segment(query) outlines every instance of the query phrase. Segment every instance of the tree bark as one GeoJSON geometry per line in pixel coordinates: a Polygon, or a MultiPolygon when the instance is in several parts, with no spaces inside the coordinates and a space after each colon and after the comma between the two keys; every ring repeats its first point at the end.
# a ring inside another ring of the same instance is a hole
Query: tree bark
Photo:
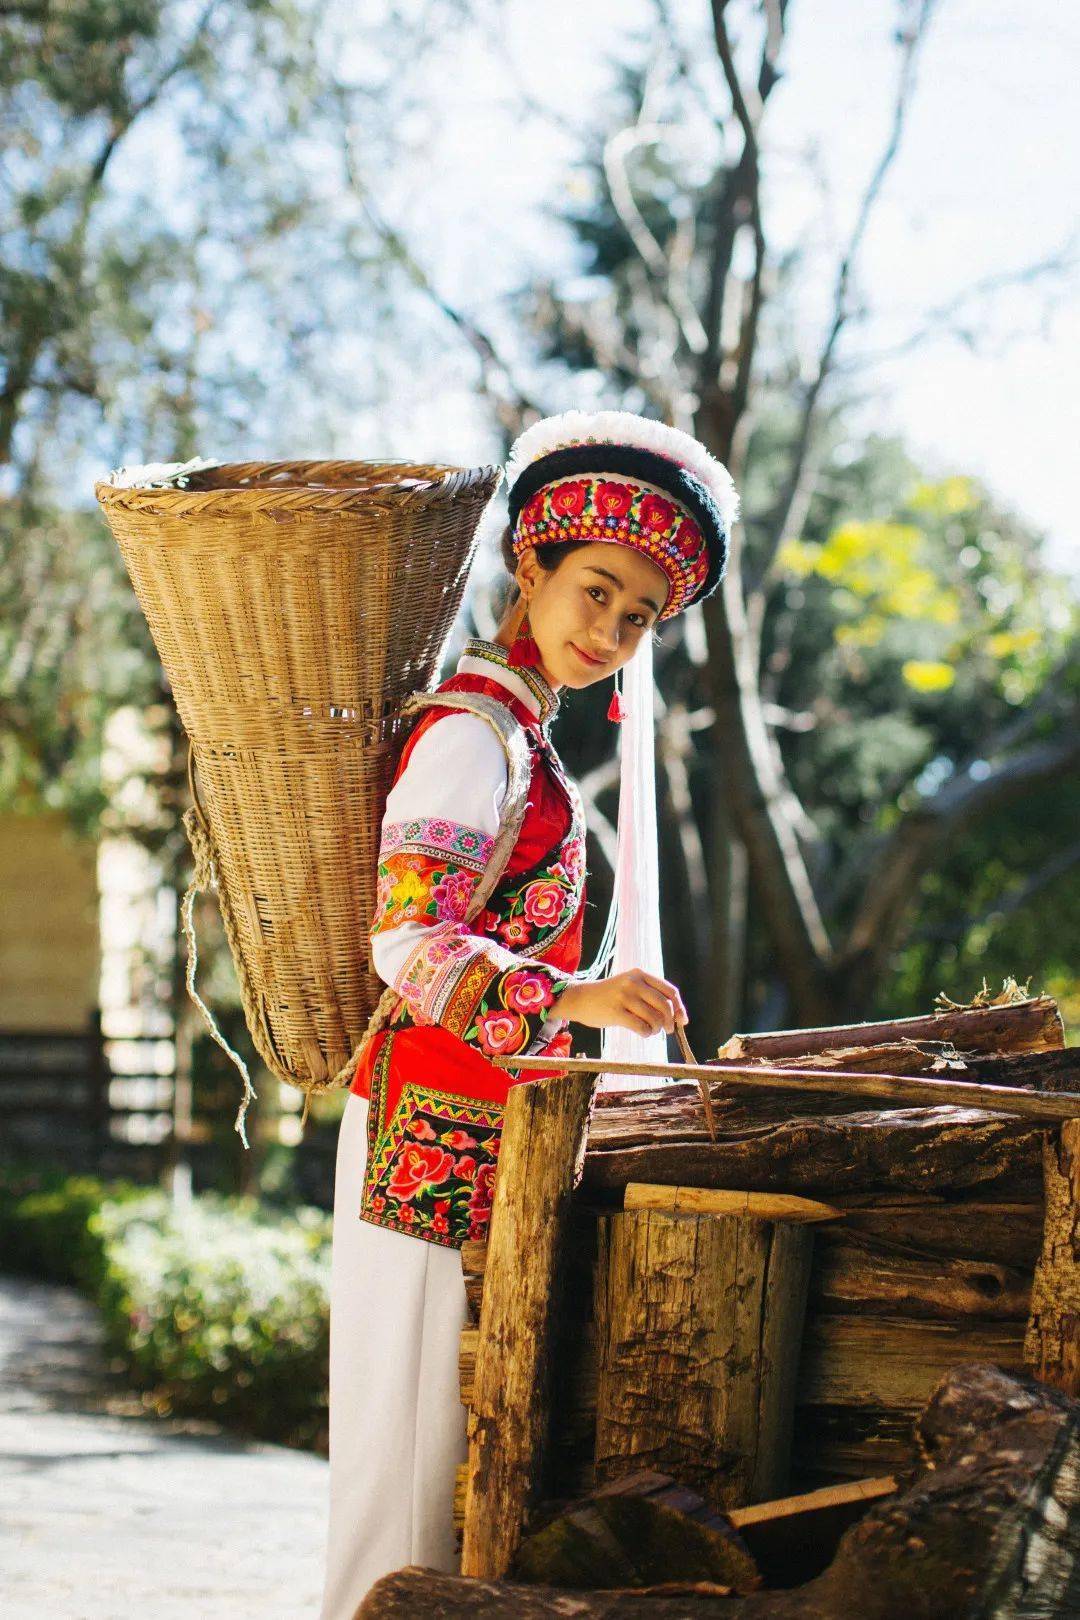
{"type": "Polygon", "coordinates": [[[802,1340],[813,1234],[808,1224],[735,1215],[673,1214],[641,1209],[600,1219],[594,1315],[596,1335],[596,1399],[595,1480],[601,1486],[644,1467],[672,1474],[718,1510],[776,1497],[787,1491],[797,1364],[802,1340]]]}
{"type": "Polygon", "coordinates": [[[1058,1130],[1046,1131],[1043,1149],[1045,1216],[1042,1250],[1032,1283],[1030,1314],[1024,1346],[1025,1360],[1035,1376],[1073,1396],[1080,1394],[1080,1218],[1080,1120],[1064,1122],[1058,1130]]]}

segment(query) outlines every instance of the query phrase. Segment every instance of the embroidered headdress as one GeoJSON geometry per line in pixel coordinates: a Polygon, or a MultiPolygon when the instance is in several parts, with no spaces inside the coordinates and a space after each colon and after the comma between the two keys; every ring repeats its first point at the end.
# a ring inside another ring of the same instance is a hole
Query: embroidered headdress
{"type": "MultiPolygon", "coordinates": [[[[698,440],[676,428],[627,411],[607,410],[595,412],[571,411],[541,419],[523,432],[511,446],[506,468],[512,549],[518,556],[529,546],[574,540],[621,544],[638,550],[666,574],[669,592],[657,619],[668,620],[715,591],[726,569],[730,528],[738,513],[739,498],[728,470],[698,440]]],[[[597,978],[611,965],[615,974],[637,966],[662,978],[653,726],[654,694],[651,635],[645,634],[624,669],[627,721],[620,730],[620,783],[616,864],[611,910],[597,958],[582,977],[597,978]]],[[[666,1036],[644,1036],[613,1025],[604,1031],[600,1055],[613,1059],[662,1062],[666,1057],[666,1036]]]]}
{"type": "Polygon", "coordinates": [[[518,556],[528,545],[575,540],[618,543],[637,549],[666,574],[670,591],[658,619],[667,620],[713,592],[723,576],[727,558],[729,530],[738,510],[738,497],[728,470],[696,439],[676,428],[629,412],[612,410],[595,412],[571,411],[539,420],[520,435],[511,448],[506,470],[513,550],[518,556]]]}

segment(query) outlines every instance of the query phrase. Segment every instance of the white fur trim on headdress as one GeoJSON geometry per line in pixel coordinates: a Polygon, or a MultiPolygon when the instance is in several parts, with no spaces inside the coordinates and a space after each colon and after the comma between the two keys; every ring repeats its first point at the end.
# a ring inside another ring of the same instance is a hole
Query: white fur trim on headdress
{"type": "Polygon", "coordinates": [[[667,424],[626,411],[606,410],[591,412],[572,410],[541,419],[522,432],[510,449],[506,467],[508,494],[524,470],[539,458],[567,446],[592,442],[629,445],[669,457],[697,477],[713,497],[728,533],[738,513],[739,497],[728,469],[694,437],[667,424]]]}

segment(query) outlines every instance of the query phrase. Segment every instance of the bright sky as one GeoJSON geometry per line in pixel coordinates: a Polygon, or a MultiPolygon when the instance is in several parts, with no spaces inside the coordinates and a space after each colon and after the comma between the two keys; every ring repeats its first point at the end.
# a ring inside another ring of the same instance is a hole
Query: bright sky
{"type": "MultiPolygon", "coordinates": [[[[899,158],[890,172],[858,264],[858,286],[876,317],[860,328],[852,353],[892,349],[967,290],[1050,258],[1080,256],[1080,12],[1051,0],[940,0],[920,62],[918,85],[899,158]]],[[[449,37],[433,66],[431,113],[434,147],[410,192],[380,199],[385,212],[407,232],[446,297],[462,303],[511,345],[518,339],[499,324],[498,302],[539,264],[573,275],[568,246],[535,205],[566,200],[577,143],[557,125],[601,104],[613,51],[637,58],[631,30],[655,15],[646,0],[546,0],[544,7],[507,0],[489,12],[505,43],[490,55],[470,40],[449,37]],[[543,106],[551,119],[523,113],[523,98],[543,106]]],[[[1080,547],[1073,507],[1078,457],[1076,378],[1080,370],[1080,274],[1074,264],[1066,273],[964,302],[967,324],[980,334],[977,346],[946,334],[859,374],[858,384],[874,392],[861,424],[902,433],[929,472],[972,472],[1048,535],[1048,555],[1056,565],[1080,575],[1080,547]]],[[[831,288],[837,243],[846,240],[862,191],[882,149],[891,113],[898,59],[890,37],[900,12],[890,0],[793,0],[784,81],[774,92],[767,117],[766,224],[774,247],[809,241],[814,272],[805,276],[800,338],[808,357],[815,351],[831,288]],[[812,181],[805,153],[813,142],[827,194],[812,181]]],[[[404,380],[394,419],[381,424],[398,442],[439,444],[442,453],[473,458],[484,452],[485,415],[470,404],[473,364],[447,329],[447,346],[422,376],[404,380]]],[[[709,63],[706,0],[669,0],[689,44],[709,63]]],[[[550,401],[553,408],[591,402],[576,395],[550,401]]],[[[750,19],[751,7],[735,4],[733,19],[750,19]]]]}

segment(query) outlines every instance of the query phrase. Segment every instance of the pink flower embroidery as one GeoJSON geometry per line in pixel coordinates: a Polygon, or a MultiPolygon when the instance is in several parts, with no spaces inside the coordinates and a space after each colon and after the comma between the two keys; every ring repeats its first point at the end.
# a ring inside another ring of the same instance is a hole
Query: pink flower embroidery
{"type": "Polygon", "coordinates": [[[464,917],[473,888],[473,878],[465,873],[448,871],[433,889],[433,897],[436,903],[437,917],[441,920],[459,921],[464,917]]]}
{"type": "Polygon", "coordinates": [[[458,1151],[477,1148],[478,1144],[475,1138],[465,1130],[456,1129],[443,1135],[442,1140],[447,1147],[458,1151]]]}
{"type": "Polygon", "coordinates": [[[541,880],[527,885],[525,889],[523,906],[525,918],[540,927],[552,927],[560,920],[566,905],[565,890],[557,883],[541,880]]]}
{"type": "Polygon", "coordinates": [[[455,1175],[465,1181],[473,1181],[477,1168],[477,1161],[474,1157],[466,1155],[455,1161],[455,1175]]]}
{"type": "Polygon", "coordinates": [[[582,873],[584,856],[582,841],[578,838],[574,838],[567,843],[560,852],[560,864],[565,870],[571,884],[576,885],[582,873]]]}
{"type": "Polygon", "coordinates": [[[476,1023],[477,1036],[482,1050],[490,1055],[511,1055],[520,1050],[526,1041],[527,1025],[520,1013],[509,1011],[496,1011],[477,1016],[476,1023]]]}
{"type": "Polygon", "coordinates": [[[402,1151],[388,1185],[388,1192],[400,1201],[411,1198],[425,1185],[438,1185],[446,1180],[453,1168],[453,1155],[440,1147],[407,1144],[402,1151]]]}
{"type": "Polygon", "coordinates": [[[502,982],[500,995],[507,1007],[526,1014],[534,1013],[551,1004],[554,998],[550,985],[545,977],[524,969],[506,974],[502,982]]]}
{"type": "Polygon", "coordinates": [[[407,1127],[407,1134],[420,1140],[429,1141],[436,1141],[436,1133],[428,1121],[421,1117],[417,1117],[410,1121],[407,1127]]]}

